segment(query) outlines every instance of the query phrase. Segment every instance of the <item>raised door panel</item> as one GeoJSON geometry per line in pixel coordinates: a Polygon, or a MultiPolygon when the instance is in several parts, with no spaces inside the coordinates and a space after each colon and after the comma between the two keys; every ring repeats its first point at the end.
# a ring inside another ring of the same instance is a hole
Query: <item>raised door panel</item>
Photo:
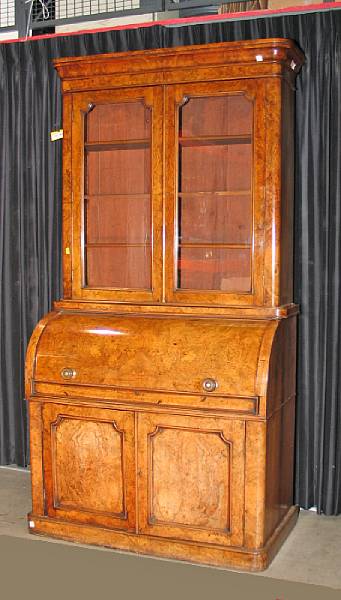
{"type": "Polygon", "coordinates": [[[138,427],[139,475],[139,531],[153,535],[225,545],[241,545],[243,541],[244,465],[245,426],[242,421],[213,418],[186,417],[171,415],[139,415],[138,427]]]}
{"type": "Polygon", "coordinates": [[[163,144],[162,123],[163,100],[161,87],[74,94],[72,113],[72,217],[65,245],[72,248],[72,265],[73,271],[72,298],[142,302],[160,300],[162,293],[162,185],[163,169],[161,157],[163,144]]]}
{"type": "Polygon", "coordinates": [[[264,247],[265,210],[264,201],[265,175],[264,83],[251,80],[202,84],[187,84],[172,86],[167,94],[166,111],[167,132],[166,143],[167,152],[166,185],[166,301],[188,304],[218,304],[261,305],[263,301],[264,247]]]}
{"type": "Polygon", "coordinates": [[[45,508],[47,515],[73,521],[115,528],[135,530],[135,454],[134,439],[134,414],[129,412],[71,407],[63,405],[45,404],[43,410],[44,434],[44,468],[45,490],[45,508]]]}

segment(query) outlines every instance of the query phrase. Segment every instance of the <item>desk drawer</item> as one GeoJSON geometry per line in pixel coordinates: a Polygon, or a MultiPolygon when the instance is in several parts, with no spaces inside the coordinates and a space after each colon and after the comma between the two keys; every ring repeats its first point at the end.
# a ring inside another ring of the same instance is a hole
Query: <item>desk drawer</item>
{"type": "Polygon", "coordinates": [[[235,397],[223,397],[215,395],[207,396],[188,394],[181,394],[136,390],[124,390],[117,388],[68,384],[62,385],[53,383],[35,382],[33,396],[49,397],[55,399],[59,397],[63,402],[67,398],[76,398],[88,403],[93,401],[97,406],[99,401],[103,404],[110,404],[130,406],[135,410],[155,407],[159,409],[180,409],[185,411],[192,410],[196,411],[220,413],[231,412],[246,415],[257,415],[259,411],[259,398],[235,397]]]}

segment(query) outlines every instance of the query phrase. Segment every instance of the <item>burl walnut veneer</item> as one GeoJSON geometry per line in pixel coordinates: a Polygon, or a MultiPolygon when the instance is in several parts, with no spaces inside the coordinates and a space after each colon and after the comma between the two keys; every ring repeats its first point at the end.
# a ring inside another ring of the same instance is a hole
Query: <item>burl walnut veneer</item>
{"type": "Polygon", "coordinates": [[[64,296],[35,328],[27,353],[26,396],[29,403],[33,508],[28,518],[31,533],[156,555],[249,570],[265,569],[296,522],[298,508],[293,505],[293,459],[295,396],[296,306],[292,302],[293,138],[294,81],[304,57],[289,40],[269,39],[55,60],[63,87],[63,200],[64,296]]]}

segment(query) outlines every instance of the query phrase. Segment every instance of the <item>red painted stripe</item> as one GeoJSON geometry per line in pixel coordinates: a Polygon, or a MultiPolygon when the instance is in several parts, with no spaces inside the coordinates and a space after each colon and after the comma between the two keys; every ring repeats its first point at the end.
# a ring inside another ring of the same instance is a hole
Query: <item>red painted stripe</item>
{"type": "MultiPolygon", "coordinates": [[[[308,5],[301,5],[277,9],[268,9],[248,11],[236,13],[230,13],[182,18],[170,19],[166,20],[122,25],[70,32],[63,32],[52,34],[47,34],[25,38],[15,38],[7,40],[0,40],[1,44],[20,42],[33,41],[64,36],[71,36],[88,34],[119,30],[125,30],[143,28],[157,26],[182,25],[220,21],[225,22],[231,20],[241,20],[254,17],[263,17],[297,13],[317,12],[335,9],[341,9],[341,1],[337,2],[331,2],[308,5]]],[[[93,16],[100,20],[100,14],[93,16]]]]}

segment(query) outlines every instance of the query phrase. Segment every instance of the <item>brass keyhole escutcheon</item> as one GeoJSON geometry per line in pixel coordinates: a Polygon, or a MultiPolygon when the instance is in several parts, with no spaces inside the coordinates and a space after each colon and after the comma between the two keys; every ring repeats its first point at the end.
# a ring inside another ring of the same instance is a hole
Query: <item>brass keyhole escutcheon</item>
{"type": "Polygon", "coordinates": [[[61,376],[65,379],[71,379],[75,377],[76,375],[76,370],[72,368],[66,367],[61,370],[61,376]]]}
{"type": "Polygon", "coordinates": [[[218,386],[218,382],[215,379],[211,378],[206,378],[202,383],[203,390],[207,392],[212,392],[216,390],[218,386]]]}

